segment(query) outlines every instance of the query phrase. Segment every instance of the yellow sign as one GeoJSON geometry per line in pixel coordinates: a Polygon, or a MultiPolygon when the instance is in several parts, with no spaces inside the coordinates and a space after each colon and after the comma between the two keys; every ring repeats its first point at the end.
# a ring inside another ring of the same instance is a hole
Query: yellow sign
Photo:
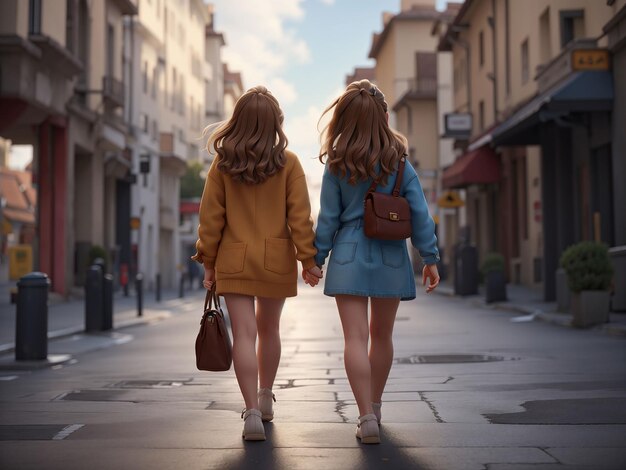
{"type": "Polygon", "coordinates": [[[572,70],[576,71],[589,70],[609,70],[609,51],[605,49],[578,49],[572,51],[572,70]]]}
{"type": "Polygon", "coordinates": [[[458,208],[464,206],[464,202],[456,191],[447,191],[438,199],[437,203],[439,207],[444,208],[458,208]]]}
{"type": "Polygon", "coordinates": [[[130,220],[130,228],[133,230],[138,230],[140,227],[140,218],[138,217],[132,217],[130,220]]]}
{"type": "Polygon", "coordinates": [[[8,248],[9,260],[9,278],[12,280],[17,280],[29,273],[33,270],[33,264],[32,247],[29,245],[16,245],[8,248]]]}
{"type": "Polygon", "coordinates": [[[1,233],[4,235],[8,235],[12,233],[13,233],[13,229],[12,225],[7,219],[3,218],[1,222],[1,233]]]}

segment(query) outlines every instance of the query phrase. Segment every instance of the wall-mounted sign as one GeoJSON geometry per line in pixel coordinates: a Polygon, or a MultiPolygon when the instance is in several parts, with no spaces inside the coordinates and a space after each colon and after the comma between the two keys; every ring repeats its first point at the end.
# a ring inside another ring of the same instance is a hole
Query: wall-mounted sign
{"type": "Polygon", "coordinates": [[[139,217],[132,217],[130,220],[130,226],[131,230],[137,230],[140,228],[141,222],[139,217]]]}
{"type": "Polygon", "coordinates": [[[609,51],[605,49],[577,49],[572,51],[571,62],[572,70],[576,71],[589,70],[609,70],[609,51]]]}
{"type": "Polygon", "coordinates": [[[444,115],[445,128],[445,132],[444,136],[462,139],[467,139],[470,137],[472,129],[472,115],[469,113],[448,113],[444,115]]]}
{"type": "Polygon", "coordinates": [[[437,201],[438,206],[442,208],[456,208],[464,206],[464,202],[456,191],[446,191],[437,201]]]}

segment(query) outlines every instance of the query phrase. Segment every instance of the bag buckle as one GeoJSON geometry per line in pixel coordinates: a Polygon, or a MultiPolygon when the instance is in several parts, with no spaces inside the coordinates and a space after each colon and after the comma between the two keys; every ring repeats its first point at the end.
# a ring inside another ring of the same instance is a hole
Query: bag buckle
{"type": "Polygon", "coordinates": [[[399,216],[398,213],[394,212],[389,212],[389,219],[393,221],[397,221],[399,220],[399,216]]]}

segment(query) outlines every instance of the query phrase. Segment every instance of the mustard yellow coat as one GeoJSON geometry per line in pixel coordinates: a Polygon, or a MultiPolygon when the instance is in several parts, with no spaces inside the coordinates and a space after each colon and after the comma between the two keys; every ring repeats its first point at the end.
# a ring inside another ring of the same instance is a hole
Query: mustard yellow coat
{"type": "Polygon", "coordinates": [[[286,164],[284,168],[261,184],[251,185],[234,181],[231,177],[218,170],[216,158],[209,171],[200,204],[197,252],[192,258],[207,267],[216,269],[217,294],[231,293],[274,298],[289,297],[297,295],[298,259],[306,269],[315,266],[315,255],[313,223],[310,213],[310,204],[305,175],[297,156],[286,150],[286,164]]]}

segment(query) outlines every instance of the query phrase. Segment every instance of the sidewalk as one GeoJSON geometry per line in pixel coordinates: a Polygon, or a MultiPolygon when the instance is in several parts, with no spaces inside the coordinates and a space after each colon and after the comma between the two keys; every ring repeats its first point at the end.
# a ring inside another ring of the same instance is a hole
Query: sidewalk
{"type": "MultiPolygon", "coordinates": [[[[144,323],[149,323],[169,317],[168,309],[175,308],[178,297],[178,290],[162,290],[161,302],[156,302],[154,291],[144,293],[142,318],[137,316],[137,298],[132,289],[126,298],[121,291],[114,294],[114,311],[113,326],[114,330],[144,323]]],[[[54,339],[83,332],[85,327],[85,306],[84,299],[71,299],[66,301],[52,294],[49,298],[48,315],[48,339],[54,339]]],[[[5,353],[14,350],[15,335],[16,305],[9,302],[8,289],[0,288],[3,294],[0,298],[0,353],[5,353]]],[[[195,288],[191,294],[189,290],[184,291],[186,296],[197,293],[195,288]]]]}
{"type": "MultiPolygon", "coordinates": [[[[503,310],[520,313],[522,317],[517,317],[516,321],[531,321],[535,320],[566,327],[572,327],[570,314],[557,311],[557,302],[545,302],[541,292],[522,285],[508,283],[507,288],[508,301],[487,304],[485,300],[484,287],[480,285],[478,295],[465,296],[461,297],[474,306],[503,310]]],[[[619,336],[626,336],[626,314],[611,312],[609,319],[609,323],[592,328],[601,330],[607,334],[619,336]]],[[[453,285],[447,281],[441,282],[435,292],[441,295],[450,296],[455,296],[453,285]]]]}

